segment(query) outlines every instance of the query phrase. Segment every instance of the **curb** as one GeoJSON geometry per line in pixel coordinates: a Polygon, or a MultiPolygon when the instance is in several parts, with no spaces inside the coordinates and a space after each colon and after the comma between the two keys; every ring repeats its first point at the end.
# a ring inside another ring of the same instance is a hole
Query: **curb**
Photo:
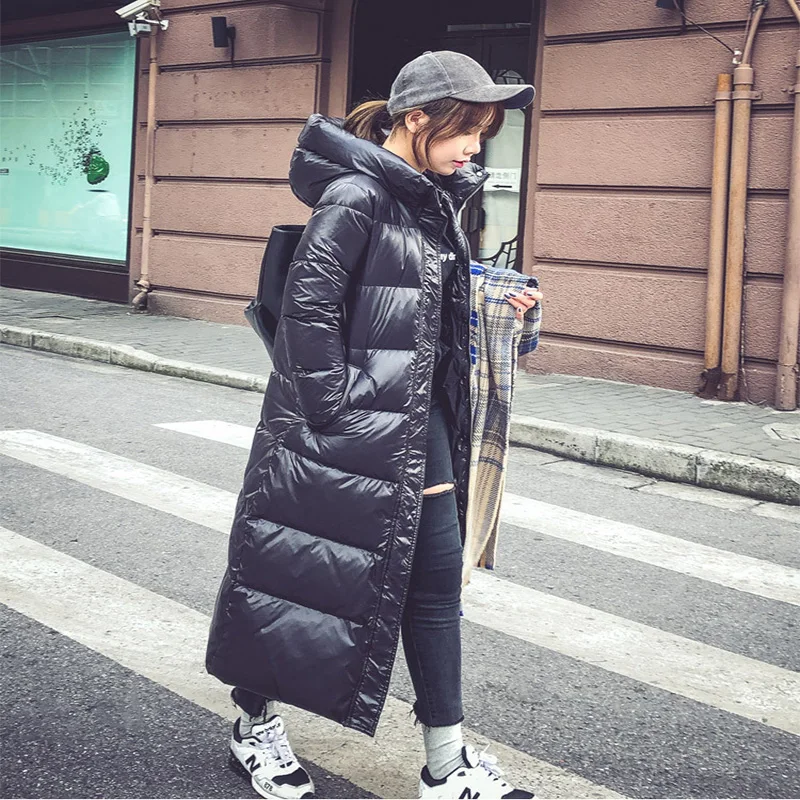
{"type": "Polygon", "coordinates": [[[532,447],[575,460],[632,471],[654,477],[742,495],[768,501],[800,506],[800,467],[721,451],[712,450],[598,429],[585,428],[512,413],[511,430],[511,443],[532,447]]]}
{"type": "MultiPolygon", "coordinates": [[[[728,453],[597,429],[579,427],[523,415],[512,414],[510,440],[512,444],[527,446],[579,461],[628,470],[654,477],[791,505],[800,505],[800,467],[728,453]]],[[[0,344],[42,351],[251,391],[264,392],[267,384],[266,377],[160,357],[137,348],[80,337],[0,324],[0,344]]]]}
{"type": "Polygon", "coordinates": [[[0,343],[20,347],[48,352],[176,377],[185,378],[250,391],[265,392],[267,379],[261,376],[230,370],[226,370],[179,360],[156,356],[146,351],[126,345],[121,345],[80,337],[0,324],[0,343]]]}

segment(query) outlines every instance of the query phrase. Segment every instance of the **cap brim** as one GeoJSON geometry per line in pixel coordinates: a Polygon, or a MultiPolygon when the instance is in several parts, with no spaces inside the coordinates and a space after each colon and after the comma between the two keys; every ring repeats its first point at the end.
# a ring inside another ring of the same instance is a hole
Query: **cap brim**
{"type": "Polygon", "coordinates": [[[472,102],[487,103],[502,102],[506,109],[520,109],[529,105],[534,100],[535,90],[532,85],[522,84],[496,84],[477,88],[450,96],[456,99],[472,102]]]}

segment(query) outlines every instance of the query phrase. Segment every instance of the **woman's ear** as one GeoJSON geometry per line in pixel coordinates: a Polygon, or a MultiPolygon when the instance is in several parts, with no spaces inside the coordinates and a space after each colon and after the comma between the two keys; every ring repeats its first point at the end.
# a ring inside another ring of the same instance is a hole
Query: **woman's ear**
{"type": "Polygon", "coordinates": [[[407,113],[405,117],[405,124],[410,133],[415,134],[431,120],[426,113],[420,109],[416,109],[407,113]]]}

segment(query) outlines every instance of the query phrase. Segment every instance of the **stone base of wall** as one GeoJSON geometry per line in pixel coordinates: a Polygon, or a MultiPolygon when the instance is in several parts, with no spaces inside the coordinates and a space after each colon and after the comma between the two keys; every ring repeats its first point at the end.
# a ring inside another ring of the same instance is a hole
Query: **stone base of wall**
{"type": "MultiPolygon", "coordinates": [[[[694,392],[699,388],[703,364],[702,356],[667,354],[613,345],[609,346],[551,341],[543,337],[537,352],[524,359],[524,369],[535,374],[551,373],[577,375],[654,386],[681,391],[694,392]]],[[[776,367],[759,364],[749,364],[745,370],[744,380],[740,385],[740,399],[747,402],[774,404],[776,367]]]]}
{"type": "Polygon", "coordinates": [[[154,314],[174,316],[205,320],[218,323],[245,325],[249,325],[243,313],[248,301],[233,300],[216,297],[208,297],[178,293],[165,290],[153,290],[148,297],[148,311],[154,314]]]}

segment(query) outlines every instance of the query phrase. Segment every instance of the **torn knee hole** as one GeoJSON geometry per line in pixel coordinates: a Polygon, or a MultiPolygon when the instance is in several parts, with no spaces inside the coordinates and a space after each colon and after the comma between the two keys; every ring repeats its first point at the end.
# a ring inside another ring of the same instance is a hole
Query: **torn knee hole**
{"type": "Polygon", "coordinates": [[[447,494],[454,491],[454,484],[450,483],[440,484],[423,489],[423,496],[437,496],[447,494]]]}

